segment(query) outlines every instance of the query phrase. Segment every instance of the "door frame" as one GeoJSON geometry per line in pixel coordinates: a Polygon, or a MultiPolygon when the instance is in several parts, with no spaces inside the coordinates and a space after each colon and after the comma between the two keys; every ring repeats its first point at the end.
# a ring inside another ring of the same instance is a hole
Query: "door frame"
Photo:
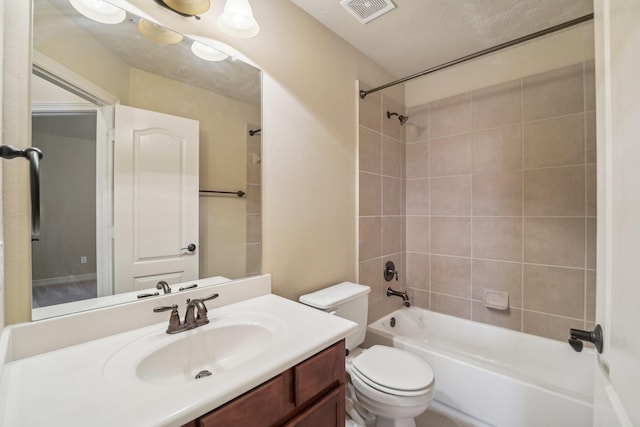
{"type": "Polygon", "coordinates": [[[64,89],[89,102],[81,104],[39,104],[34,106],[32,112],[45,111],[85,111],[95,111],[97,120],[96,127],[96,246],[97,292],[98,297],[113,295],[113,215],[112,208],[113,158],[113,139],[114,105],[120,103],[119,98],[38,51],[34,49],[32,63],[32,73],[55,85],[64,89]]]}

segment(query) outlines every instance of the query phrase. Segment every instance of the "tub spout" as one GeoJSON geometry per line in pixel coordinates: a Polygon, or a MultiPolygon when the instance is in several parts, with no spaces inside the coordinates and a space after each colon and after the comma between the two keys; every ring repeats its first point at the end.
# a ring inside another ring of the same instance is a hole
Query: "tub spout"
{"type": "Polygon", "coordinates": [[[403,305],[406,307],[410,307],[410,306],[409,298],[406,291],[404,292],[397,291],[393,290],[390,286],[386,290],[386,296],[397,296],[403,299],[403,305]]]}

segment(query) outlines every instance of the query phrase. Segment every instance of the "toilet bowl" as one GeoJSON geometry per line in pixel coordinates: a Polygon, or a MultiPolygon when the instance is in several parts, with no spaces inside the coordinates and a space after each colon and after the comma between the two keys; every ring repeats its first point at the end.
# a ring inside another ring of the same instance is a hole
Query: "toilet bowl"
{"type": "Polygon", "coordinates": [[[433,372],[428,364],[417,356],[404,350],[387,346],[375,345],[368,349],[357,348],[364,340],[367,322],[368,300],[369,287],[348,282],[344,282],[300,297],[302,303],[331,313],[358,323],[358,329],[346,338],[346,347],[350,352],[346,362],[346,369],[355,392],[353,398],[356,402],[348,407],[361,408],[363,419],[373,414],[376,418],[376,427],[415,427],[415,417],[423,413],[432,401],[435,381],[433,372]]]}
{"type": "Polygon", "coordinates": [[[427,363],[413,354],[403,350],[391,347],[377,345],[361,351],[347,360],[347,370],[355,390],[357,400],[365,410],[376,416],[376,427],[415,427],[414,418],[424,412],[432,402],[434,387],[434,378],[432,370],[427,363]]]}

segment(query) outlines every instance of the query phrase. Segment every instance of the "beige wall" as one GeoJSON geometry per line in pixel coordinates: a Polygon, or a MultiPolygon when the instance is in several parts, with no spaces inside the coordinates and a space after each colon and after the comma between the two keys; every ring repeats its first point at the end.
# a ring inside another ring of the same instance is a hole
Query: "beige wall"
{"type": "MultiPolygon", "coordinates": [[[[252,3],[255,15],[261,26],[261,33],[253,39],[234,39],[221,33],[215,22],[223,6],[222,2],[214,2],[211,9],[198,21],[181,18],[144,0],[130,2],[178,31],[218,39],[239,50],[263,70],[263,110],[262,115],[263,139],[263,271],[273,274],[273,292],[294,299],[301,294],[339,281],[356,279],[356,155],[357,107],[356,80],[360,79],[375,85],[392,80],[391,76],[287,0],[252,3]]],[[[9,217],[5,209],[5,228],[12,231],[12,251],[17,263],[8,279],[6,307],[14,313],[6,318],[11,323],[29,318],[30,290],[28,199],[21,199],[13,205],[15,214],[9,217]]],[[[10,19],[16,45],[10,55],[18,69],[14,89],[23,91],[4,98],[20,100],[14,110],[22,144],[28,144],[28,95],[29,57],[28,22],[29,2],[4,2],[19,10],[10,19]]],[[[9,173],[4,176],[27,188],[26,169],[9,173]]],[[[392,98],[402,101],[404,95],[401,89],[391,91],[392,98]]],[[[18,199],[22,192],[10,190],[18,199]]]]}
{"type": "MultiPolygon", "coordinates": [[[[4,315],[4,241],[3,222],[0,222],[0,333],[4,327],[5,322],[4,315]]],[[[4,76],[3,71],[4,53],[4,31],[0,29],[0,99],[2,99],[3,94],[4,76]]],[[[3,103],[0,103],[0,145],[3,145],[3,103]]],[[[0,216],[3,216],[3,192],[0,191],[0,216]]],[[[3,172],[3,161],[0,161],[0,188],[2,188],[3,172]]],[[[4,7],[0,5],[0,22],[4,22],[4,7]]]]}
{"type": "Polygon", "coordinates": [[[569,65],[594,59],[594,42],[593,21],[586,23],[522,44],[495,53],[409,82],[405,85],[406,103],[407,108],[413,107],[451,96],[536,74],[569,65]]]}

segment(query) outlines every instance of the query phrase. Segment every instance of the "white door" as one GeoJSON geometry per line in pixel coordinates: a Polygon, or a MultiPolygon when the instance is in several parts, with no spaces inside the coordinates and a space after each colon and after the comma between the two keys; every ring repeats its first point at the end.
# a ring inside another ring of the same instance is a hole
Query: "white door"
{"type": "Polygon", "coordinates": [[[169,284],[198,279],[198,159],[199,123],[194,120],[118,105],[115,111],[114,175],[114,292],[118,293],[154,287],[159,280],[166,280],[169,284]]]}
{"type": "Polygon", "coordinates": [[[594,426],[640,426],[640,149],[640,0],[595,0],[596,69],[598,146],[598,272],[597,319],[604,331],[604,352],[599,356],[595,376],[594,426]]]}

